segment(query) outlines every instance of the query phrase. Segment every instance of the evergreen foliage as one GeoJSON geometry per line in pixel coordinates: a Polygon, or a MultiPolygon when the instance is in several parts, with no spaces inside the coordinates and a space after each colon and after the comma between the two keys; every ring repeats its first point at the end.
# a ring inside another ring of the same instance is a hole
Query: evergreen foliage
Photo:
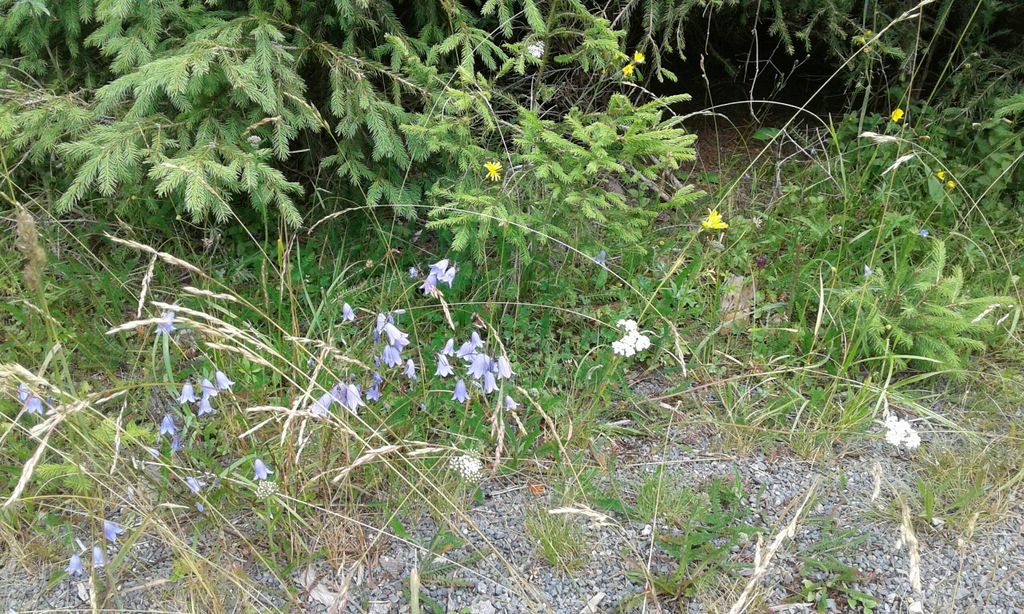
{"type": "Polygon", "coordinates": [[[1011,298],[994,296],[971,297],[964,292],[964,275],[961,268],[947,266],[945,242],[934,240],[928,258],[918,266],[901,266],[888,276],[880,266],[867,275],[864,286],[844,288],[839,294],[846,318],[835,324],[842,328],[842,322],[855,323],[861,337],[852,351],[861,358],[882,357],[892,361],[894,371],[901,371],[910,366],[926,371],[949,370],[957,377],[966,366],[969,356],[988,349],[984,334],[994,329],[993,322],[1015,302],[1011,298]]]}
{"type": "Polygon", "coordinates": [[[435,229],[451,229],[455,247],[483,258],[490,240],[500,233],[526,253],[525,225],[555,238],[577,231],[591,243],[634,244],[659,209],[688,203],[696,193],[681,184],[666,185],[665,174],[692,157],[692,137],[662,113],[678,96],[637,107],[631,101],[640,91],[625,86],[621,68],[628,60],[621,33],[581,4],[490,1],[477,10],[467,4],[417,4],[407,7],[378,2],[223,3],[213,7],[176,0],[141,2],[125,0],[34,2],[0,1],[7,22],[0,44],[21,55],[4,72],[6,95],[0,110],[0,132],[15,156],[27,154],[32,164],[19,171],[36,179],[58,215],[82,205],[141,218],[162,202],[171,202],[176,214],[197,223],[223,223],[243,215],[240,204],[297,228],[333,211],[336,203],[364,208],[386,207],[386,214],[410,220],[429,216],[435,229]],[[503,159],[509,171],[501,185],[484,185],[483,163],[503,159]],[[322,211],[304,205],[315,182],[322,211]],[[530,45],[546,50],[539,58],[530,45]]]}

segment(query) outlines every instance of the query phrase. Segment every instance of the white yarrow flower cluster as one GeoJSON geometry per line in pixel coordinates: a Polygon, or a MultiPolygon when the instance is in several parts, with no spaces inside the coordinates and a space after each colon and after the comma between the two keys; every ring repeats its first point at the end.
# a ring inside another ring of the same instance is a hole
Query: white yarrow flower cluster
{"type": "Polygon", "coordinates": [[[650,338],[639,331],[637,322],[631,319],[627,320],[618,320],[617,325],[625,331],[625,335],[619,340],[612,343],[613,353],[627,357],[630,357],[645,350],[651,346],[650,338]]]}
{"type": "Polygon", "coordinates": [[[544,43],[539,41],[531,44],[527,47],[527,52],[535,58],[540,59],[544,54],[545,48],[544,43]]]}
{"type": "Polygon", "coordinates": [[[452,457],[449,461],[450,466],[457,472],[467,481],[473,482],[477,481],[482,477],[483,471],[483,463],[475,457],[468,455],[460,455],[462,456],[452,457]]]}
{"type": "Polygon", "coordinates": [[[920,446],[921,442],[920,436],[907,420],[903,420],[892,414],[888,414],[885,419],[884,425],[886,429],[886,433],[885,437],[887,442],[896,447],[903,446],[910,450],[916,449],[920,446]]]}
{"type": "Polygon", "coordinates": [[[279,488],[277,483],[269,480],[259,480],[256,491],[256,497],[261,500],[265,500],[270,498],[277,494],[279,488]]]}

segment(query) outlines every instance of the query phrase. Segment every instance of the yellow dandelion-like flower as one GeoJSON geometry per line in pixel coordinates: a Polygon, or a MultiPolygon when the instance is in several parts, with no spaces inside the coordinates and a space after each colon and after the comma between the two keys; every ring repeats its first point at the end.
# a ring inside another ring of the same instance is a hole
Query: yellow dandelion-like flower
{"type": "Polygon", "coordinates": [[[893,122],[899,122],[905,115],[904,111],[900,108],[895,108],[892,112],[890,116],[893,122]]]}
{"type": "Polygon", "coordinates": [[[644,63],[645,59],[645,54],[639,51],[635,51],[633,55],[633,62],[636,64],[640,64],[644,63]]]}
{"type": "Polygon", "coordinates": [[[948,189],[952,189],[956,187],[956,182],[952,180],[948,180],[945,185],[948,189]]]}
{"type": "Polygon", "coordinates": [[[869,38],[871,38],[873,35],[874,34],[872,30],[866,30],[864,33],[864,37],[869,38]]]}
{"type": "Polygon", "coordinates": [[[629,77],[634,74],[635,67],[633,63],[629,63],[622,68],[622,72],[624,76],[629,77]]]}
{"type": "Polygon", "coordinates": [[[935,176],[941,181],[945,181],[946,179],[946,175],[944,170],[940,170],[935,173],[935,176]]]}
{"type": "Polygon", "coordinates": [[[504,166],[498,161],[490,161],[483,164],[487,172],[486,178],[496,182],[501,179],[501,172],[504,166]]]}
{"type": "Polygon", "coordinates": [[[730,226],[723,221],[721,216],[717,209],[713,210],[709,209],[707,218],[701,222],[704,229],[722,230],[726,229],[730,226]]]}

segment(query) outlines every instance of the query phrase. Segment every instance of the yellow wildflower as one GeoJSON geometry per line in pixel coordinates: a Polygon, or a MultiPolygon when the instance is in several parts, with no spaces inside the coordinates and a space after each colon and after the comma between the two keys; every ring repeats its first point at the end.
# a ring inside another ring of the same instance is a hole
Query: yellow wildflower
{"type": "Polygon", "coordinates": [[[871,38],[873,35],[874,34],[872,30],[867,30],[864,32],[864,36],[867,38],[871,38]]]}
{"type": "Polygon", "coordinates": [[[504,166],[498,161],[489,161],[484,164],[487,174],[486,178],[496,182],[501,179],[501,172],[504,166]]]}
{"type": "Polygon", "coordinates": [[[645,59],[645,55],[639,51],[635,51],[633,56],[633,60],[635,64],[640,64],[644,63],[645,59]]]}
{"type": "Polygon", "coordinates": [[[897,108],[892,111],[890,118],[894,122],[899,122],[904,116],[904,112],[901,108],[897,108]]]}
{"type": "Polygon", "coordinates": [[[941,181],[945,181],[946,179],[946,175],[944,171],[945,170],[940,170],[935,173],[935,174],[937,178],[941,181]]]}
{"type": "Polygon", "coordinates": [[[948,189],[952,189],[956,187],[956,182],[952,180],[948,180],[945,185],[948,189]]]}
{"type": "Polygon", "coordinates": [[[623,76],[629,77],[633,75],[635,68],[634,63],[629,63],[622,68],[623,76]]]}
{"type": "Polygon", "coordinates": [[[717,209],[713,210],[709,209],[707,218],[701,222],[704,229],[719,229],[723,230],[729,228],[729,225],[723,221],[721,216],[717,209]]]}

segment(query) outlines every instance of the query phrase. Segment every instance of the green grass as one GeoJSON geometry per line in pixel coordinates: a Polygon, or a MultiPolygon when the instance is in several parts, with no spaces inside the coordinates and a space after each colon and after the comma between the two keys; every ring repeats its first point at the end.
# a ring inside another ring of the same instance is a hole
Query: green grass
{"type": "MultiPolygon", "coordinates": [[[[616,483],[617,442],[625,435],[664,442],[681,424],[706,434],[705,447],[740,455],[761,451],[824,460],[870,448],[887,410],[912,419],[925,440],[920,450],[902,453],[911,478],[888,485],[912,507],[919,529],[967,535],[1005,520],[1024,480],[1019,410],[1024,395],[1021,329],[1024,240],[1020,232],[1020,127],[1002,117],[978,116],[892,93],[908,113],[900,123],[891,121],[883,99],[829,118],[808,115],[735,129],[713,118],[700,126],[700,143],[733,142],[714,156],[689,160],[690,135],[682,133],[666,100],[612,98],[613,84],[594,80],[586,115],[548,125],[528,113],[515,83],[501,97],[457,82],[440,89],[472,113],[405,125],[444,142],[444,154],[401,167],[389,156],[386,185],[404,175],[432,188],[420,204],[358,206],[330,218],[367,183],[320,179],[300,164],[288,170],[314,188],[301,229],[247,206],[257,187],[243,189],[246,205],[229,224],[204,226],[172,215],[176,194],[158,197],[142,171],[122,203],[104,193],[59,216],[52,204],[73,176],[22,158],[30,150],[3,144],[2,200],[15,212],[0,245],[0,493],[21,492],[0,515],[0,536],[19,560],[61,582],[64,560],[102,539],[102,520],[116,513],[127,543],[155,537],[176,557],[172,576],[200,609],[225,612],[254,592],[252,578],[196,545],[198,535],[234,545],[279,581],[314,558],[371,564],[389,540],[405,540],[420,549],[419,584],[443,586],[461,581],[440,555],[465,546],[464,565],[495,553],[455,535],[475,528],[467,511],[485,499],[478,479],[551,488],[623,519],[659,526],[655,547],[678,563],[671,574],[635,576],[663,598],[695,598],[730,576],[725,553],[746,534],[738,479],[687,487],[660,470],[633,484],[616,483]],[[373,333],[377,313],[399,313],[396,324],[412,338],[402,357],[416,363],[416,380],[386,368],[383,400],[318,420],[309,408],[336,383],[359,382],[365,399],[380,350],[373,333]],[[472,402],[452,402],[453,378],[435,377],[436,355],[450,336],[458,348],[474,331],[487,339],[486,352],[507,356],[516,375],[490,396],[471,386],[472,402]],[[215,399],[211,417],[174,401],[183,382],[211,378],[220,369],[237,383],[215,399]],[[422,294],[406,271],[444,258],[456,260],[461,270],[440,296],[422,294]],[[636,319],[654,346],[631,359],[613,354],[618,319],[636,319]],[[127,322],[156,317],[170,303],[183,307],[175,334],[159,337],[150,322],[108,333],[127,322]],[[57,408],[58,421],[26,414],[15,390],[23,382],[57,408]],[[500,149],[513,163],[501,183],[483,183],[474,166],[500,149]],[[451,459],[465,455],[481,461],[483,475],[468,479],[452,469],[451,459]],[[276,493],[260,491],[252,470],[256,458],[271,466],[276,493]],[[165,414],[181,429],[182,451],[157,432],[165,414]],[[510,131],[511,138],[477,137],[481,117],[510,131]],[[704,209],[718,209],[729,229],[703,229],[704,209]],[[208,485],[196,496],[185,478],[200,476],[208,485]],[[426,542],[414,529],[426,522],[438,529],[426,542]],[[345,302],[357,309],[355,323],[341,318],[345,302]],[[628,124],[630,141],[615,137],[628,124]],[[606,267],[592,260],[605,249],[606,267]]],[[[571,574],[588,562],[587,536],[573,517],[529,510],[521,529],[549,565],[571,574]]],[[[867,612],[869,599],[852,593],[850,572],[825,556],[826,584],[804,586],[807,600],[839,594],[867,612]]],[[[98,607],[121,607],[116,587],[134,562],[119,555],[95,575],[98,607]]],[[[594,64],[620,72],[603,25],[589,35],[601,50],[594,64]]],[[[511,583],[527,583],[506,560],[496,561],[511,583]]]]}
{"type": "Polygon", "coordinates": [[[587,563],[590,557],[587,546],[588,541],[583,531],[576,523],[578,519],[560,515],[550,514],[545,509],[536,509],[527,513],[524,522],[525,535],[536,547],[537,556],[554,568],[570,573],[579,569],[587,563]]]}

